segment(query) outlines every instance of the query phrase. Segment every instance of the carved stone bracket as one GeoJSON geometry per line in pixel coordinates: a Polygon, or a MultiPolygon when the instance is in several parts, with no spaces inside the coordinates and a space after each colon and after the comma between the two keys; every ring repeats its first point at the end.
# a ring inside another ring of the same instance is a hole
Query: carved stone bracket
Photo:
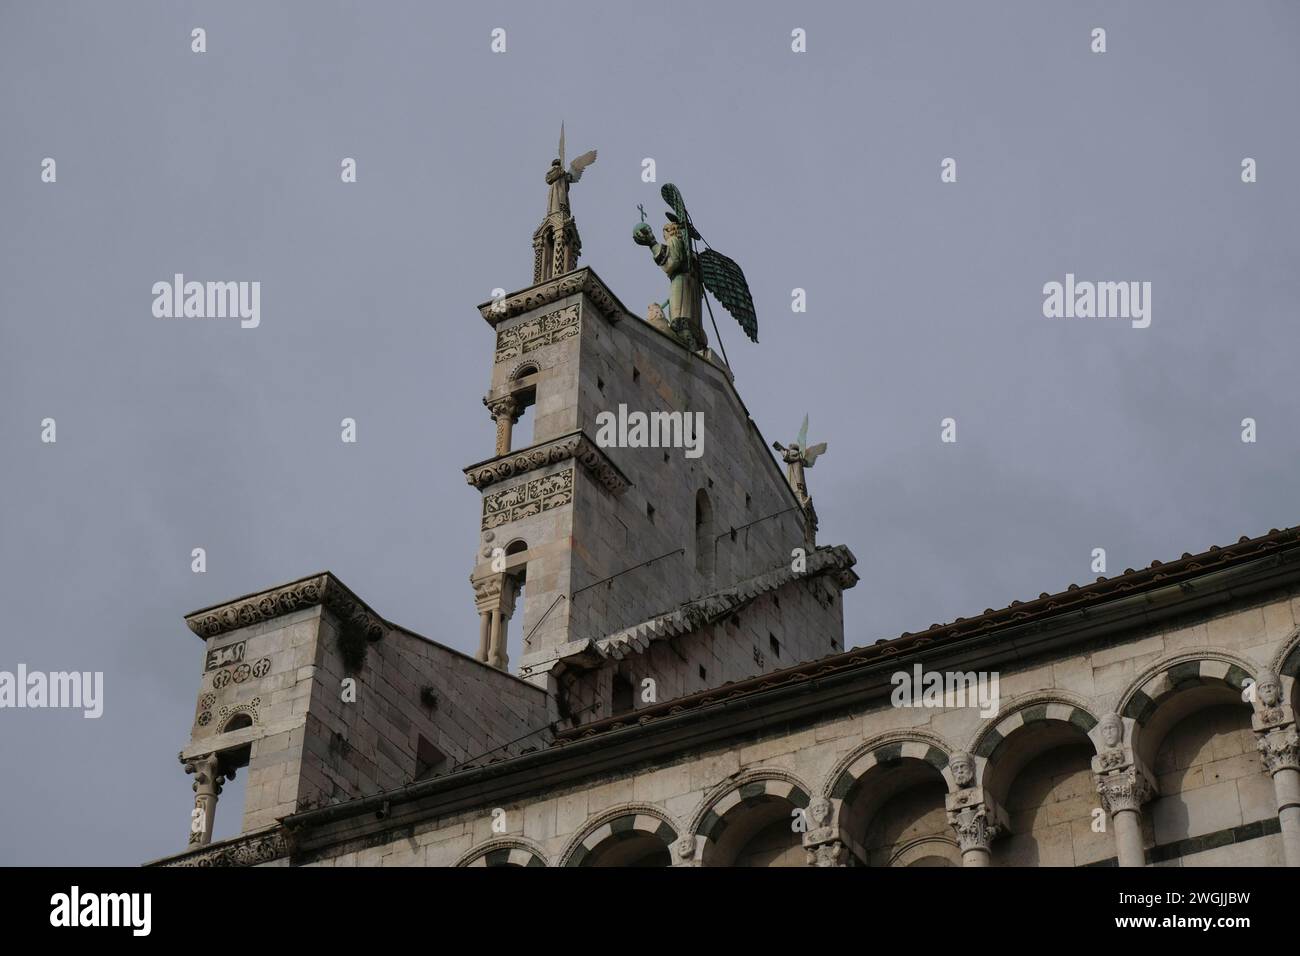
{"type": "Polygon", "coordinates": [[[575,432],[554,440],[467,467],[464,471],[468,483],[481,490],[497,482],[531,471],[571,459],[577,461],[598,482],[614,495],[622,495],[632,484],[597,445],[582,432],[575,432]]]}

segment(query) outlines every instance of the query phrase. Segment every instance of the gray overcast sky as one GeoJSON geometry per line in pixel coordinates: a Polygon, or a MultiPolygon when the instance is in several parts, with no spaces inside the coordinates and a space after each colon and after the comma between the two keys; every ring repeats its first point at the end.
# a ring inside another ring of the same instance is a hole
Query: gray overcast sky
{"type": "MultiPolygon", "coordinates": [[[[643,156],[681,188],[708,241],[743,264],[759,307],[760,345],[719,314],[740,392],[768,440],[793,438],[804,412],[831,449],[810,475],[825,542],[850,545],[863,580],[846,602],[848,644],[863,644],[1091,579],[1090,550],[1105,546],[1111,573],[1297,523],[1297,186],[1300,7],[1292,2],[605,3],[8,3],[0,4],[0,591],[5,611],[0,669],[104,671],[105,714],[95,721],[69,711],[0,710],[0,863],[135,863],[184,848],[192,794],[175,756],[188,734],[201,672],[201,644],[181,621],[188,611],[328,567],[387,618],[465,652],[478,640],[470,586],[479,499],[460,469],[491,454],[494,430],[484,407],[493,337],[475,309],[498,286],[518,290],[531,280],[531,234],[545,210],[544,174],[563,118],[571,156],[595,145],[601,155],[572,192],[585,258],[634,312],[665,295],[662,276],[629,239],[640,202],[662,223],[658,186],[640,182],[643,156]],[[178,271],[196,279],[261,281],[261,325],[153,318],[151,286],[178,271]],[[1082,279],[1151,281],[1153,322],[1044,319],[1042,286],[1070,272],[1082,279]],[[339,183],[342,157],[358,159],[359,183],[339,183]],[[1108,53],[1089,53],[1089,31],[1107,28],[1108,53]],[[939,420],[957,419],[958,443],[940,444],[939,420]],[[339,442],[342,417],[358,420],[358,444],[339,442]],[[958,183],[940,184],[939,161],[957,159],[958,183]],[[208,573],[190,573],[190,550],[207,548],[208,573]],[[208,53],[190,53],[192,27],[207,29],[208,53]],[[791,288],[807,289],[808,313],[791,314],[791,288]],[[40,443],[42,418],[57,419],[57,445],[40,443]],[[508,53],[491,54],[489,32],[507,29],[508,53]],[[1240,182],[1244,156],[1258,160],[1259,182],[1240,182]],[[1240,421],[1257,419],[1259,442],[1242,444],[1240,421]],[[807,54],[790,52],[792,28],[807,29],[807,54]],[[42,158],[56,158],[58,183],[40,182],[42,158]]],[[[224,801],[217,834],[229,833],[236,815],[224,801]]]]}

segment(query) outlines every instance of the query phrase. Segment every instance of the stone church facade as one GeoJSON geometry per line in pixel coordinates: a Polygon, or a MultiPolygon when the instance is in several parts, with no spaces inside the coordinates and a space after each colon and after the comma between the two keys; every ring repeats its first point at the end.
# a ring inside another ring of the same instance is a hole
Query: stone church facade
{"type": "Polygon", "coordinates": [[[185,618],[204,645],[195,720],[180,759],[196,794],[186,849],[154,865],[477,866],[875,866],[1300,865],[1300,746],[1294,721],[1300,653],[1300,528],[1278,531],[853,649],[844,649],[843,592],[859,583],[849,547],[817,543],[817,520],[801,466],[784,472],[744,406],[725,361],[707,347],[693,352],[665,322],[633,316],[590,268],[577,267],[578,240],[565,191],[537,232],[533,285],[478,308],[495,339],[484,403],[496,429],[493,455],[464,469],[482,514],[466,594],[480,616],[477,653],[471,658],[389,621],[328,571],[220,604],[185,618]],[[623,407],[662,415],[703,413],[703,455],[688,458],[680,447],[606,447],[597,441],[597,416],[623,407]],[[897,674],[944,680],[947,692],[899,706],[897,674]],[[242,813],[240,835],[213,843],[215,813],[242,813]],[[243,808],[222,804],[222,783],[237,773],[247,775],[243,808]],[[995,678],[996,698],[986,710],[958,697],[995,678]],[[531,413],[533,440],[519,448],[515,425],[531,413]]]}

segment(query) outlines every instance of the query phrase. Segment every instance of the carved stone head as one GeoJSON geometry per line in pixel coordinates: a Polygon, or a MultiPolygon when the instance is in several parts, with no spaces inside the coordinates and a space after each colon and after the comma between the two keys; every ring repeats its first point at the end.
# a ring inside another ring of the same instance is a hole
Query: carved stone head
{"type": "Polygon", "coordinates": [[[1119,715],[1114,713],[1106,713],[1099,722],[1102,743],[1108,749],[1115,749],[1121,745],[1124,734],[1123,722],[1119,715]]]}
{"type": "Polygon", "coordinates": [[[832,812],[832,805],[829,799],[823,796],[813,797],[808,806],[808,815],[817,827],[825,826],[829,822],[832,812]]]}
{"type": "Polygon", "coordinates": [[[1256,682],[1256,698],[1263,707],[1270,708],[1278,707],[1282,697],[1280,680],[1276,674],[1269,670],[1263,670],[1258,674],[1256,682]]]}
{"type": "Polygon", "coordinates": [[[949,762],[953,777],[959,788],[969,788],[975,781],[975,765],[973,757],[968,753],[959,751],[952,755],[949,762]]]}
{"type": "Polygon", "coordinates": [[[665,246],[671,243],[682,235],[682,226],[677,223],[669,222],[664,225],[663,232],[663,238],[665,246]]]}
{"type": "Polygon", "coordinates": [[[676,851],[680,860],[687,861],[693,859],[695,851],[695,837],[691,835],[687,835],[679,838],[675,845],[676,851]]]}

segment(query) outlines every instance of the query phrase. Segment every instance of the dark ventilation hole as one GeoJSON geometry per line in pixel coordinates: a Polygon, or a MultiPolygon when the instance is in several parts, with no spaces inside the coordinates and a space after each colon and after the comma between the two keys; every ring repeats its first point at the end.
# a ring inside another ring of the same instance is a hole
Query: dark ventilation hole
{"type": "Polygon", "coordinates": [[[655,509],[653,505],[647,502],[646,508],[647,516],[652,523],[654,522],[655,509]]]}
{"type": "Polygon", "coordinates": [[[603,392],[604,388],[604,384],[603,379],[598,377],[597,382],[597,386],[599,391],[603,392]]]}
{"type": "Polygon", "coordinates": [[[416,759],[416,780],[420,779],[439,770],[447,759],[446,755],[437,747],[421,735],[418,739],[416,759]]]}
{"type": "Polygon", "coordinates": [[[769,647],[774,658],[780,658],[780,646],[778,641],[773,634],[769,634],[769,647]]]}
{"type": "Polygon", "coordinates": [[[633,381],[635,382],[639,381],[640,373],[638,369],[634,365],[633,370],[633,381]]]}
{"type": "Polygon", "coordinates": [[[632,683],[621,674],[614,674],[611,701],[611,713],[615,715],[630,712],[633,708],[634,689],[632,683]]]}
{"type": "Polygon", "coordinates": [[[701,680],[707,680],[707,674],[706,669],[703,665],[699,665],[699,676],[701,680]]]}

